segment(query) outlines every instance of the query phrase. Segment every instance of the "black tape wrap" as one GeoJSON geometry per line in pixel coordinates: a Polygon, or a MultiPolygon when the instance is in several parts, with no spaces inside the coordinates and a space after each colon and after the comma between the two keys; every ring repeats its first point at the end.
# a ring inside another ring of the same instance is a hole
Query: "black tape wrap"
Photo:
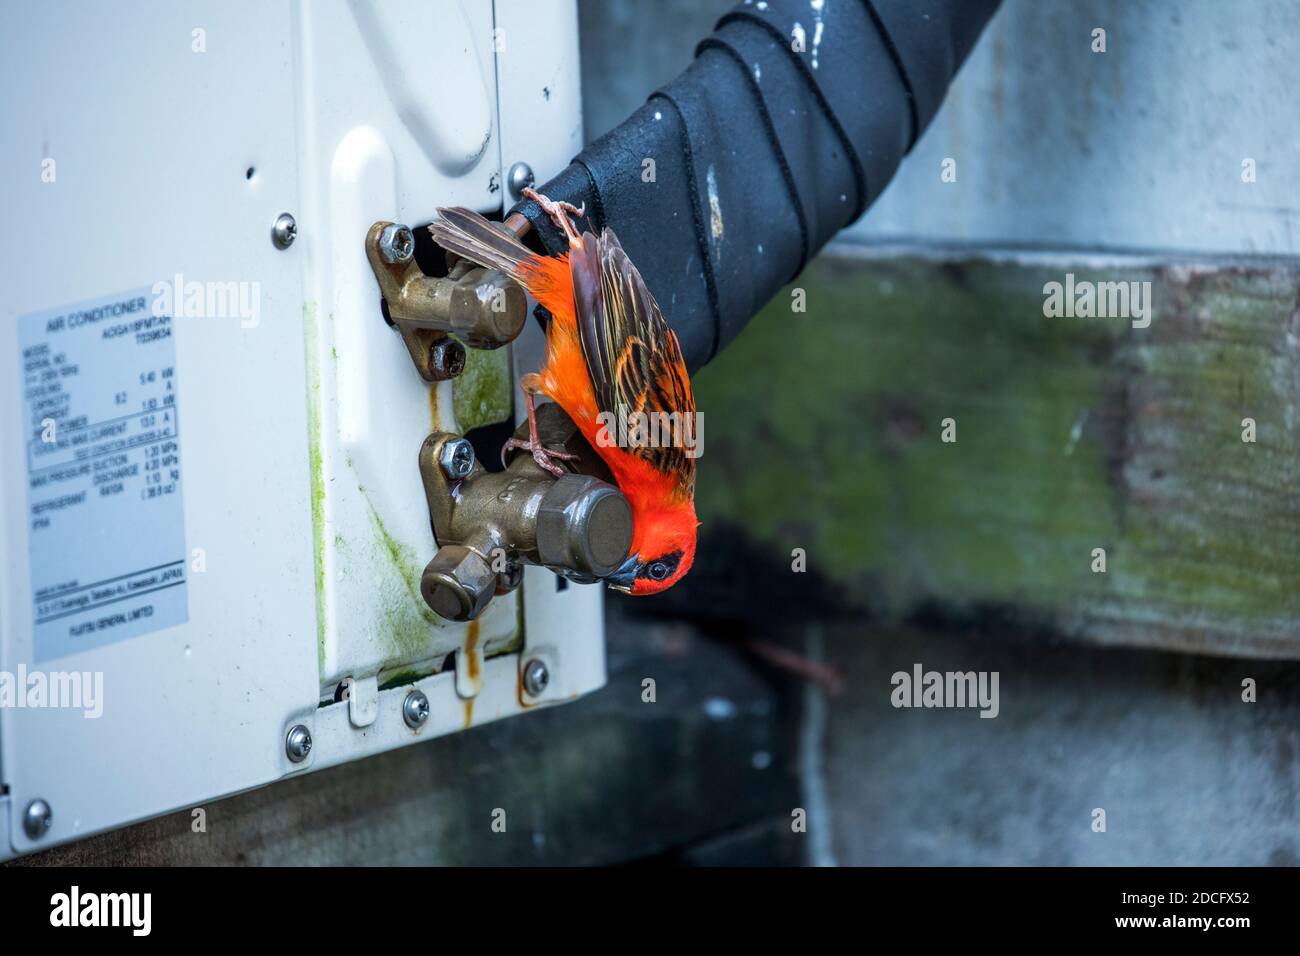
{"type": "MultiPolygon", "coordinates": [[[[769,0],[737,4],[698,46],[693,64],[618,127],[591,145],[540,191],[586,208],[585,228],[613,227],[678,334],[692,372],[708,362],[839,230],[859,217],[883,189],[936,112],[950,82],[1001,0],[822,0],[769,0]],[[794,49],[801,35],[803,52],[794,49]]],[[[535,203],[526,200],[512,210],[526,215],[549,252],[568,247],[561,233],[535,203]]]]}

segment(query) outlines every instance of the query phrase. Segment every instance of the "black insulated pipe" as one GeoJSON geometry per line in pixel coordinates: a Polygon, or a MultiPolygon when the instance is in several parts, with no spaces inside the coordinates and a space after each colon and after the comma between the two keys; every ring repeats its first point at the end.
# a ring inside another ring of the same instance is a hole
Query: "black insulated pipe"
{"type": "MultiPolygon", "coordinates": [[[[563,172],[540,189],[545,195],[585,207],[584,229],[614,228],[676,332],[692,372],[707,363],[838,231],[858,218],[881,192],[935,114],[948,86],[1001,0],[746,0],[719,19],[714,33],[698,44],[694,63],[618,127],[582,151],[563,172]]],[[[511,210],[526,216],[545,249],[555,254],[568,248],[563,236],[535,202],[525,200],[511,210]]]]}

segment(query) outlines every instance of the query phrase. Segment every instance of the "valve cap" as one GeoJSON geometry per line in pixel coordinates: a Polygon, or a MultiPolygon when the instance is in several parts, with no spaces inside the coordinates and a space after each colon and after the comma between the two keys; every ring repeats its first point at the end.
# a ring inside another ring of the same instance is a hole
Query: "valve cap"
{"type": "Polygon", "coordinates": [[[582,575],[602,577],[615,571],[627,556],[632,541],[632,515],[627,500],[616,487],[589,476],[568,474],[557,479],[541,501],[537,517],[537,547],[540,563],[549,567],[564,568],[582,575]]]}

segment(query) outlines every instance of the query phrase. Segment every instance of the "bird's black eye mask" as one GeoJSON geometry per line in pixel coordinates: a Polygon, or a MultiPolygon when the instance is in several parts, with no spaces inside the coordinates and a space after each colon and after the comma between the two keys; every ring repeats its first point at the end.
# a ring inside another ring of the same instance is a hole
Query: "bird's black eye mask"
{"type": "Polygon", "coordinates": [[[675,573],[684,554],[683,550],[679,550],[674,552],[654,559],[645,563],[638,573],[637,577],[657,581],[661,581],[670,577],[675,573]]]}

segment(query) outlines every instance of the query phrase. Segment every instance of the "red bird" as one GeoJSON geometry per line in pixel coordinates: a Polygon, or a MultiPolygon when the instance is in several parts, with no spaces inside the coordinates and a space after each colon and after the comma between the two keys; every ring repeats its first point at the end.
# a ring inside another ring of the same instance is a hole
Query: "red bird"
{"type": "Polygon", "coordinates": [[[440,246],[485,267],[500,270],[522,284],[552,316],[546,332],[546,362],[539,372],[521,377],[531,439],[506,444],[529,450],[540,466],[558,475],[563,471],[550,460],[574,457],[542,447],[537,432],[534,395],[542,393],[559,404],[606,463],[633,510],[633,536],[629,559],[607,580],[613,588],[638,596],[665,591],[688,573],[694,558],[698,523],[694,507],[695,460],[680,443],[627,442],[627,448],[612,442],[608,422],[635,413],[676,413],[676,421],[695,426],[695,403],[679,343],[637,270],[624,251],[612,229],[579,235],[567,216],[583,214],[569,203],[554,202],[530,189],[524,194],[539,203],[569,238],[570,252],[551,257],[534,254],[514,236],[465,208],[438,209],[440,220],[428,227],[440,246]]]}

